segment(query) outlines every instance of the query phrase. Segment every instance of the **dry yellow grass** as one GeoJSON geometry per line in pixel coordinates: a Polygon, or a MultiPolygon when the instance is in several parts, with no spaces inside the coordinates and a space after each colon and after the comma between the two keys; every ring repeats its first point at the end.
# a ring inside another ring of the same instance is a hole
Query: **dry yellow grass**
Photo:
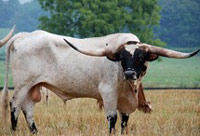
{"type": "MultiPolygon", "coordinates": [[[[136,111],[135,113],[131,114],[128,125],[129,127],[129,135],[140,136],[200,136],[200,90],[170,90],[166,91],[160,90],[154,91],[145,91],[147,99],[151,101],[154,108],[154,111],[150,114],[143,114],[142,112],[136,111]]],[[[44,102],[41,102],[36,105],[35,112],[35,120],[39,131],[38,136],[94,136],[101,136],[108,135],[107,126],[107,121],[103,111],[99,110],[96,104],[96,100],[90,99],[76,99],[68,101],[65,106],[63,103],[57,96],[53,95],[50,98],[49,106],[46,106],[44,102]]],[[[17,130],[14,135],[25,136],[30,135],[28,128],[22,113],[20,113],[18,126],[17,130]]],[[[6,136],[13,135],[9,128],[10,126],[3,130],[3,125],[0,121],[0,136],[6,136]]],[[[120,135],[120,121],[118,115],[118,121],[116,125],[116,135],[120,135]]]]}

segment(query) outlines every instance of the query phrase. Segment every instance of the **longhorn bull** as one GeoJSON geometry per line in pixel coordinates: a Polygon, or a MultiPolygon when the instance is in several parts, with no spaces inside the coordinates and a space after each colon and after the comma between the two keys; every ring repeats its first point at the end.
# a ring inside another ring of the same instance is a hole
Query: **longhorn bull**
{"type": "Polygon", "coordinates": [[[148,65],[148,61],[153,61],[159,56],[174,58],[188,58],[193,56],[199,52],[199,50],[191,53],[183,53],[161,48],[146,44],[141,43],[137,37],[133,34],[121,33],[113,34],[101,37],[80,39],[54,34],[43,31],[36,31],[29,33],[19,33],[11,37],[14,31],[14,27],[4,39],[0,41],[0,47],[6,43],[6,69],[5,82],[2,99],[3,105],[3,116],[5,119],[8,105],[8,78],[9,62],[10,60],[13,82],[15,89],[14,94],[10,102],[12,130],[16,130],[19,111],[22,110],[24,114],[31,132],[36,134],[37,130],[33,116],[34,105],[41,100],[40,90],[41,86],[45,87],[52,91],[64,101],[65,101],[75,98],[82,98],[87,97],[99,100],[103,100],[105,111],[109,125],[109,130],[110,134],[114,130],[117,119],[117,110],[121,112],[122,118],[122,131],[126,127],[128,114],[129,114],[135,111],[138,105],[138,88],[143,76],[145,75],[148,65]],[[77,51],[72,50],[73,47],[77,51]]]}

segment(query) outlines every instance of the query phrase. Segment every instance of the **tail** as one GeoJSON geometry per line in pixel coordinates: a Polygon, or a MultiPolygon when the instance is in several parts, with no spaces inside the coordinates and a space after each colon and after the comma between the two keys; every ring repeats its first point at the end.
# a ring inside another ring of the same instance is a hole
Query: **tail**
{"type": "Polygon", "coordinates": [[[1,47],[8,42],[9,45],[6,48],[6,64],[5,62],[6,66],[5,78],[4,87],[2,93],[2,118],[5,124],[6,122],[7,124],[7,114],[6,114],[8,111],[8,103],[9,99],[8,92],[8,82],[9,66],[10,50],[10,45],[14,42],[8,40],[12,37],[12,36],[14,32],[15,28],[15,26],[12,27],[12,28],[6,37],[5,37],[1,40],[0,41],[0,47],[1,47]]]}

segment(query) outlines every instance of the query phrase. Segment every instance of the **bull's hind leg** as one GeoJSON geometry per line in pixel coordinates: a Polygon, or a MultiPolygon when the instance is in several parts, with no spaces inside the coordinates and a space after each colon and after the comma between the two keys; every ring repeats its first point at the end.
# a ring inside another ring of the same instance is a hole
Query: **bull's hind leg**
{"type": "Polygon", "coordinates": [[[38,132],[35,124],[34,117],[34,108],[35,104],[41,100],[41,96],[40,89],[41,88],[40,84],[36,84],[38,85],[33,86],[30,90],[26,98],[22,107],[22,110],[26,120],[28,124],[30,130],[32,134],[34,134],[38,132]]]}
{"type": "Polygon", "coordinates": [[[16,87],[15,92],[10,102],[10,106],[11,118],[11,128],[14,132],[16,130],[18,118],[19,112],[23,103],[24,100],[27,95],[28,92],[26,88],[24,87],[20,89],[17,89],[16,87]]]}
{"type": "Polygon", "coordinates": [[[39,102],[41,99],[41,95],[39,89],[39,85],[37,85],[31,88],[29,86],[25,86],[20,89],[16,88],[13,97],[10,102],[11,120],[11,127],[13,131],[15,131],[17,126],[18,117],[20,109],[22,108],[24,113],[25,113],[26,118],[28,123],[29,123],[29,128],[30,128],[32,133],[38,132],[35,126],[35,124],[32,118],[33,114],[33,108],[36,102],[39,102]],[[31,120],[33,121],[30,121],[31,120]]]}
{"type": "Polygon", "coordinates": [[[129,114],[123,113],[121,113],[121,134],[124,134],[124,129],[126,132],[126,134],[128,134],[128,130],[127,123],[128,125],[129,114]]]}
{"type": "Polygon", "coordinates": [[[13,99],[15,98],[14,96],[10,102],[10,106],[11,118],[11,128],[14,132],[16,129],[18,121],[18,117],[20,109],[20,106],[16,104],[15,100],[13,99]]]}
{"type": "Polygon", "coordinates": [[[23,106],[22,105],[22,110],[25,118],[28,124],[28,126],[32,134],[34,134],[38,132],[36,127],[33,114],[34,114],[34,106],[36,102],[33,101],[29,98],[31,97],[28,97],[25,102],[23,106]]]}

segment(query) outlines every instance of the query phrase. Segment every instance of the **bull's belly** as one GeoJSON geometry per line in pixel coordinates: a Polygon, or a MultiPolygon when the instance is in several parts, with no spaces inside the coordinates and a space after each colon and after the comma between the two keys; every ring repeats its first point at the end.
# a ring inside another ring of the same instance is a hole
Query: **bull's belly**
{"type": "Polygon", "coordinates": [[[94,86],[86,84],[84,85],[80,85],[79,83],[75,82],[71,83],[67,82],[63,83],[59,82],[58,84],[49,82],[46,82],[41,85],[47,88],[53,92],[57,95],[64,101],[69,100],[75,98],[90,98],[101,99],[101,97],[99,93],[98,88],[94,86]]]}
{"type": "MultiPolygon", "coordinates": [[[[76,98],[93,98],[98,100],[102,100],[102,98],[98,90],[98,88],[84,88],[84,86],[76,87],[78,86],[64,86],[58,90],[59,89],[52,91],[57,95],[64,101],[70,100],[76,98]],[[74,89],[75,88],[77,89],[74,89]]],[[[126,90],[125,92],[119,93],[117,106],[117,110],[122,113],[126,113],[129,114],[134,112],[138,106],[138,99],[137,95],[139,94],[133,92],[132,90],[126,90]]],[[[119,92],[121,92],[121,90],[116,91],[119,92]]]]}

